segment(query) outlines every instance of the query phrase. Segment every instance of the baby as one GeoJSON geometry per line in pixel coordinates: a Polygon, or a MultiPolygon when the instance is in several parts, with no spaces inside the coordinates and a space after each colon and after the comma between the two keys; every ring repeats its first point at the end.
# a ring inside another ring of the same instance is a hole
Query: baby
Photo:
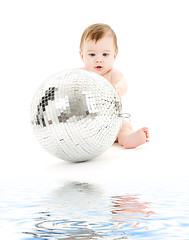
{"type": "MultiPolygon", "coordinates": [[[[122,73],[113,67],[114,62],[118,53],[117,39],[115,34],[111,27],[105,24],[93,24],[86,29],[83,33],[80,44],[80,55],[85,65],[84,69],[89,70],[95,72],[99,74],[108,80],[114,87],[118,94],[120,98],[126,94],[127,90],[127,86],[126,82],[122,73]]],[[[125,120],[123,120],[122,126],[119,133],[116,141],[122,146],[127,149],[130,148],[134,148],[145,143],[149,141],[149,135],[148,128],[144,127],[136,131],[134,131],[130,124],[125,120]]]]}

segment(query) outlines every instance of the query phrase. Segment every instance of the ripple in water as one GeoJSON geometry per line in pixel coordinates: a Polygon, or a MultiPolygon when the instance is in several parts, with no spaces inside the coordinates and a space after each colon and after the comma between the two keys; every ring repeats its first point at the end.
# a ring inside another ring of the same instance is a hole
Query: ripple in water
{"type": "MultiPolygon", "coordinates": [[[[39,216],[35,225],[35,230],[32,232],[26,232],[36,238],[49,239],[105,239],[128,239],[128,237],[133,235],[132,229],[138,228],[141,221],[143,225],[147,224],[146,220],[153,212],[149,210],[149,203],[140,201],[137,196],[131,196],[127,194],[120,196],[106,196],[104,193],[94,186],[86,183],[75,183],[69,183],[53,192],[53,201],[45,207],[51,211],[38,213],[39,216]]],[[[143,229],[148,228],[145,226],[139,226],[143,229]]]]}
{"type": "Polygon", "coordinates": [[[123,194],[113,195],[106,194],[103,190],[93,185],[86,183],[71,182],[63,185],[63,187],[52,190],[47,190],[38,189],[38,192],[24,189],[16,189],[9,196],[4,192],[0,206],[1,212],[0,220],[4,235],[2,239],[17,239],[21,240],[32,239],[55,239],[59,240],[64,239],[127,239],[159,239],[175,239],[184,240],[188,239],[189,217],[188,219],[189,209],[185,209],[187,208],[189,200],[185,195],[184,202],[178,202],[184,199],[178,194],[172,193],[162,198],[161,193],[154,193],[153,202],[142,200],[140,195],[123,194]],[[14,235],[10,235],[10,230],[14,231],[14,235]]]}

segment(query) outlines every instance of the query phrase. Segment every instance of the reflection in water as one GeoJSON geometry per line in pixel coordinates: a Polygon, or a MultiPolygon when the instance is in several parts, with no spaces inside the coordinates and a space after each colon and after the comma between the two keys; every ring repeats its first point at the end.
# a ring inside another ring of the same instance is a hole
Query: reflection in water
{"type": "Polygon", "coordinates": [[[28,234],[33,235],[33,238],[44,239],[120,239],[128,239],[129,236],[134,235],[128,229],[137,228],[142,221],[144,227],[144,231],[148,229],[147,224],[148,226],[147,220],[153,212],[149,210],[149,202],[142,202],[135,196],[131,196],[126,194],[122,196],[106,196],[102,190],[93,185],[86,183],[71,182],[66,184],[62,187],[52,192],[42,208],[45,210],[36,213],[34,218],[35,226],[34,230],[25,232],[28,234]]]}
{"type": "Polygon", "coordinates": [[[141,195],[127,194],[124,190],[125,186],[122,187],[110,184],[99,187],[86,183],[71,182],[65,184],[59,188],[51,181],[47,182],[42,180],[41,184],[38,182],[34,183],[14,182],[0,184],[0,227],[1,239],[22,240],[40,239],[44,240],[79,239],[133,239],[137,240],[156,239],[160,240],[171,239],[188,240],[189,232],[189,192],[188,181],[186,184],[170,185],[166,187],[163,185],[144,186],[147,190],[141,190],[141,195]],[[154,214],[148,201],[141,199],[150,199],[157,214],[154,214]]]}
{"type": "MultiPolygon", "coordinates": [[[[135,228],[139,227],[140,223],[141,220],[149,218],[151,214],[155,213],[154,212],[149,210],[149,202],[140,202],[137,196],[133,196],[126,194],[122,196],[116,196],[112,197],[112,211],[113,217],[112,215],[112,220],[116,222],[115,226],[118,227],[119,225],[119,227],[127,222],[127,223],[131,223],[130,228],[135,228]]],[[[147,227],[146,230],[148,229],[147,227]]]]}

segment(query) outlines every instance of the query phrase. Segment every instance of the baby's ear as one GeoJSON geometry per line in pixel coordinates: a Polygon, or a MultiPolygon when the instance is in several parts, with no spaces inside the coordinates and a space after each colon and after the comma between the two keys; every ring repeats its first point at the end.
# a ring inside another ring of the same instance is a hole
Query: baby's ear
{"type": "Polygon", "coordinates": [[[114,59],[115,61],[118,53],[118,50],[115,50],[114,55],[114,59]]]}
{"type": "Polygon", "coordinates": [[[81,49],[79,52],[79,53],[82,60],[83,60],[83,53],[81,49]]]}

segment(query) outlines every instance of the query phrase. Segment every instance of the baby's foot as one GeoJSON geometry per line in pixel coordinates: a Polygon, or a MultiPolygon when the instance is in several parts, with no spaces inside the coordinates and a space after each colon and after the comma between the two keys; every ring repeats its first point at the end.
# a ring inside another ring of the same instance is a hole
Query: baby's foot
{"type": "Polygon", "coordinates": [[[126,137],[124,142],[123,147],[127,149],[132,148],[134,148],[143,144],[147,142],[149,142],[149,132],[147,127],[145,127],[140,129],[135,132],[131,133],[130,135],[126,137]]]}

